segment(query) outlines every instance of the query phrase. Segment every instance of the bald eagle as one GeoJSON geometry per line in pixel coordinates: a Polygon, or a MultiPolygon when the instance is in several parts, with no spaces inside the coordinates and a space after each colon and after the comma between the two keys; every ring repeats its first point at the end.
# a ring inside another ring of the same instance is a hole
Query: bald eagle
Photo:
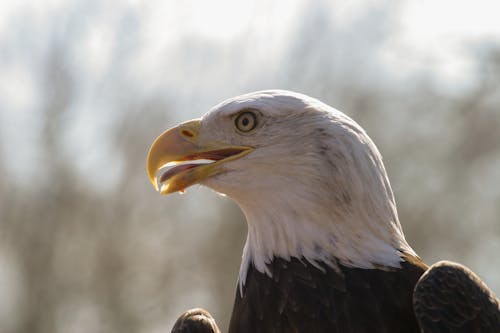
{"type": "MultiPolygon", "coordinates": [[[[147,172],[154,187],[164,195],[183,190],[194,184],[202,184],[233,199],[242,209],[248,223],[248,233],[243,252],[234,305],[229,327],[229,333],[263,332],[500,332],[500,308],[498,300],[478,277],[462,266],[446,263],[438,264],[424,275],[428,268],[406,241],[398,217],[394,196],[378,149],[363,129],[353,120],[341,112],[311,97],[283,90],[269,90],[246,94],[225,101],[217,105],[201,118],[185,122],[161,134],[151,146],[147,160],[147,172]]],[[[202,317],[196,311],[186,313],[178,320],[176,332],[211,332],[213,320],[207,312],[202,317]],[[204,329],[197,330],[188,324],[194,322],[204,329]]]]}

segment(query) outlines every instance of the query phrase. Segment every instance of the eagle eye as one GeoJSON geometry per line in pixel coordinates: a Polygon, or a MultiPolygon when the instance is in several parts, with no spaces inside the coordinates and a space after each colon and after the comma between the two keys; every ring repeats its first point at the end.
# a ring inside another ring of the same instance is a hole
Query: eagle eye
{"type": "Polygon", "coordinates": [[[238,115],[235,120],[235,125],[238,130],[245,133],[255,129],[258,123],[258,117],[256,113],[257,112],[247,110],[238,114],[238,115]]]}

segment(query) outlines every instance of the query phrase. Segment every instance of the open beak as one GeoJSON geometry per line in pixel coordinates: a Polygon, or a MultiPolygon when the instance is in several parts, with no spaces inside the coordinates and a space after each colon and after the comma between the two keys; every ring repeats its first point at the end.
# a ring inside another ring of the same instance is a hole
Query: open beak
{"type": "Polygon", "coordinates": [[[149,179],[152,184],[163,196],[178,191],[183,191],[188,187],[201,181],[224,171],[223,164],[229,161],[240,158],[251,152],[254,148],[243,146],[235,146],[227,145],[215,142],[200,142],[199,138],[199,134],[201,123],[199,119],[195,119],[181,124],[162,133],[153,143],[149,151],[147,159],[147,171],[149,179]]]}

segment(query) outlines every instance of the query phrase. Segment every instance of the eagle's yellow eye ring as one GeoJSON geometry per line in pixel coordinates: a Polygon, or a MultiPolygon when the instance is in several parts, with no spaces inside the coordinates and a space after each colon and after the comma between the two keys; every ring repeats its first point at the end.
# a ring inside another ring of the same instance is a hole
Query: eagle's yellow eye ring
{"type": "Polygon", "coordinates": [[[235,121],[235,125],[238,130],[245,133],[255,129],[258,123],[258,118],[257,114],[252,111],[245,111],[241,113],[236,117],[235,121]]]}

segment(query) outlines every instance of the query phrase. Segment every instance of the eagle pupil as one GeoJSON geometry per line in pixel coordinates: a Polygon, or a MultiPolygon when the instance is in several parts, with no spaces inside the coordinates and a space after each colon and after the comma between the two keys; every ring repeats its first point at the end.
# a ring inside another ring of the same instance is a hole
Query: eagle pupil
{"type": "Polygon", "coordinates": [[[249,124],[249,119],[248,118],[244,118],[242,122],[245,127],[249,124]]]}

